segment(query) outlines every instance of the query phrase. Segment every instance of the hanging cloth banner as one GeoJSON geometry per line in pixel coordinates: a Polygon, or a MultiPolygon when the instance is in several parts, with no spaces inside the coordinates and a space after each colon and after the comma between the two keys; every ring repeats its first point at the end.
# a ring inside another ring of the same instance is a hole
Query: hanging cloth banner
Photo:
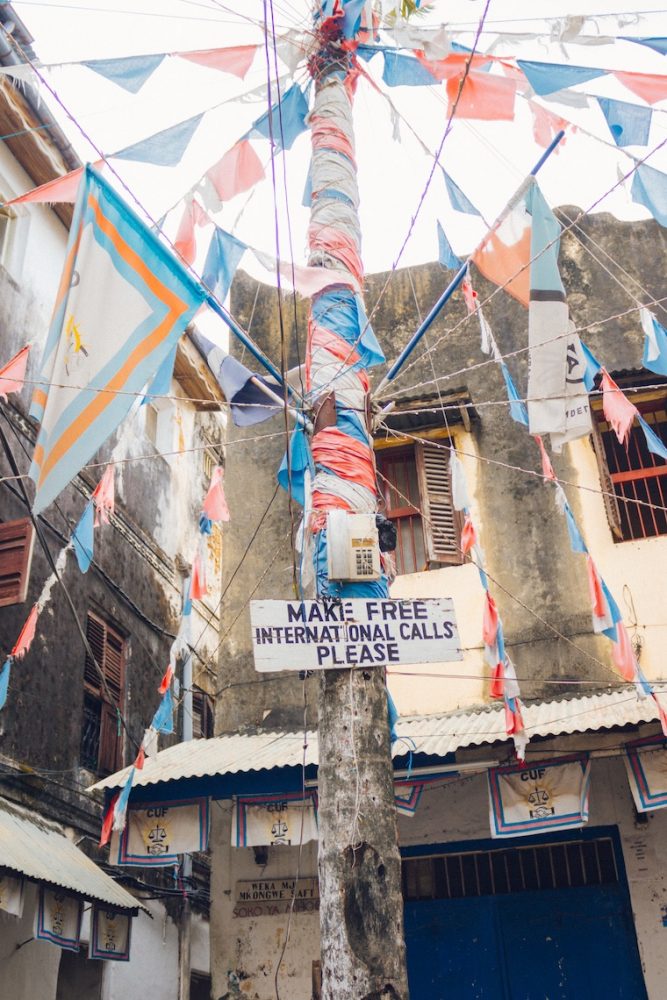
{"type": "Polygon", "coordinates": [[[123,830],[112,834],[110,852],[110,863],[126,866],[143,867],[161,867],[177,864],[181,854],[208,850],[209,833],[209,801],[206,797],[198,799],[144,803],[128,808],[127,821],[123,830]]]}
{"type": "Polygon", "coordinates": [[[36,387],[29,415],[41,422],[30,473],[37,486],[33,509],[36,514],[48,506],[120,424],[132,406],[133,396],[152,378],[204,300],[205,292],[100,176],[88,167],[79,194],[70,235],[67,258],[37,379],[51,384],[47,391],[36,387]],[[103,289],[107,309],[98,308],[103,289]]]}
{"type": "Polygon", "coordinates": [[[263,795],[236,798],[233,806],[231,844],[235,847],[260,846],[296,845],[318,839],[316,800],[314,793],[304,799],[301,792],[281,794],[263,795]]]}
{"type": "Polygon", "coordinates": [[[268,419],[282,410],[278,403],[271,405],[269,399],[251,379],[256,378],[278,394],[282,391],[278,384],[261,378],[195,330],[193,337],[198,348],[204,355],[230,406],[232,420],[236,426],[250,426],[268,419]]]}
{"type": "Polygon", "coordinates": [[[574,755],[565,759],[543,761],[524,766],[513,766],[489,769],[488,776],[491,834],[494,839],[537,834],[546,831],[580,828],[588,821],[588,807],[590,776],[590,761],[587,755],[574,755]]]}
{"type": "Polygon", "coordinates": [[[482,244],[475,252],[472,259],[483,275],[506,291],[528,309],[530,297],[531,218],[527,211],[525,194],[519,197],[499,225],[490,232],[482,244]]]}
{"type": "Polygon", "coordinates": [[[21,917],[23,913],[24,897],[24,879],[0,873],[0,910],[13,916],[21,917]]]}
{"type": "Polygon", "coordinates": [[[408,816],[413,816],[418,808],[424,789],[428,785],[436,782],[440,785],[459,780],[461,776],[458,772],[448,772],[441,774],[436,774],[409,780],[394,780],[394,800],[397,813],[408,816]]]}
{"type": "Polygon", "coordinates": [[[91,959],[98,959],[122,961],[129,961],[132,919],[129,914],[109,909],[100,904],[93,904],[88,956],[91,959]]]}
{"type": "Polygon", "coordinates": [[[626,744],[625,763],[631,790],[637,811],[643,813],[667,807],[667,746],[664,739],[651,737],[626,744]]]}
{"type": "Polygon", "coordinates": [[[36,940],[46,941],[67,950],[78,952],[79,948],[81,925],[83,910],[83,901],[65,893],[64,891],[40,886],[38,904],[36,914],[34,936],[36,940]]]}

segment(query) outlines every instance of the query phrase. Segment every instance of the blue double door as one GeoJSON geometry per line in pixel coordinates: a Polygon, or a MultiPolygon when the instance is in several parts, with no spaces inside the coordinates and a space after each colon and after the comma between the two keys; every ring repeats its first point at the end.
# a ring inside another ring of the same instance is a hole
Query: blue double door
{"type": "Polygon", "coordinates": [[[411,1000],[647,1000],[640,962],[625,876],[604,884],[483,894],[458,898],[408,899],[405,906],[406,943],[411,1000]]]}

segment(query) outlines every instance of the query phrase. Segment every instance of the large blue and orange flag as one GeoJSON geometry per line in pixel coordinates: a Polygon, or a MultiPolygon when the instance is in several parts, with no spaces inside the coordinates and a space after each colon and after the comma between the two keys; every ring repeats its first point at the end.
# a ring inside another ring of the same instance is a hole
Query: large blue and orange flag
{"type": "Polygon", "coordinates": [[[206,293],[104,180],[89,165],[81,181],[61,281],[30,412],[41,424],[30,473],[36,484],[35,514],[46,508],[126,417],[135,396],[151,379],[204,300],[206,293]]]}

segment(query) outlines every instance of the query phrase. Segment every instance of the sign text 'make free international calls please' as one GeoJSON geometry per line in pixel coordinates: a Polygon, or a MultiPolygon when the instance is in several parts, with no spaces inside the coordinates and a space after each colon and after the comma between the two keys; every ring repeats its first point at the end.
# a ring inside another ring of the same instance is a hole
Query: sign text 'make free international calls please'
{"type": "Polygon", "coordinates": [[[454,661],[463,659],[451,597],[422,599],[343,599],[339,602],[327,601],[251,601],[250,611],[255,668],[260,672],[336,669],[378,665],[394,666],[454,661]]]}

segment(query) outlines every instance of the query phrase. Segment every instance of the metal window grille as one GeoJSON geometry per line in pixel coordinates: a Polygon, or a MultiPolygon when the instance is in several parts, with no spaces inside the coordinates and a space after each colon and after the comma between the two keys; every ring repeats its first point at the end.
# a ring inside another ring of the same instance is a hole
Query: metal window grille
{"type": "Polygon", "coordinates": [[[609,837],[593,840],[581,840],[562,843],[404,859],[402,868],[403,892],[405,900],[462,898],[615,883],[619,878],[613,844],[609,837]]]}
{"type": "MultiPolygon", "coordinates": [[[[667,534],[667,513],[664,509],[667,505],[667,464],[648,450],[642,429],[634,425],[624,446],[619,443],[615,433],[604,420],[602,410],[595,412],[594,443],[599,465],[602,489],[614,496],[604,498],[609,522],[616,541],[647,538],[667,534]],[[637,500],[656,506],[638,505],[637,500]]],[[[633,400],[643,417],[662,440],[667,439],[667,393],[663,393],[657,398],[646,400],[633,400]]]]}

